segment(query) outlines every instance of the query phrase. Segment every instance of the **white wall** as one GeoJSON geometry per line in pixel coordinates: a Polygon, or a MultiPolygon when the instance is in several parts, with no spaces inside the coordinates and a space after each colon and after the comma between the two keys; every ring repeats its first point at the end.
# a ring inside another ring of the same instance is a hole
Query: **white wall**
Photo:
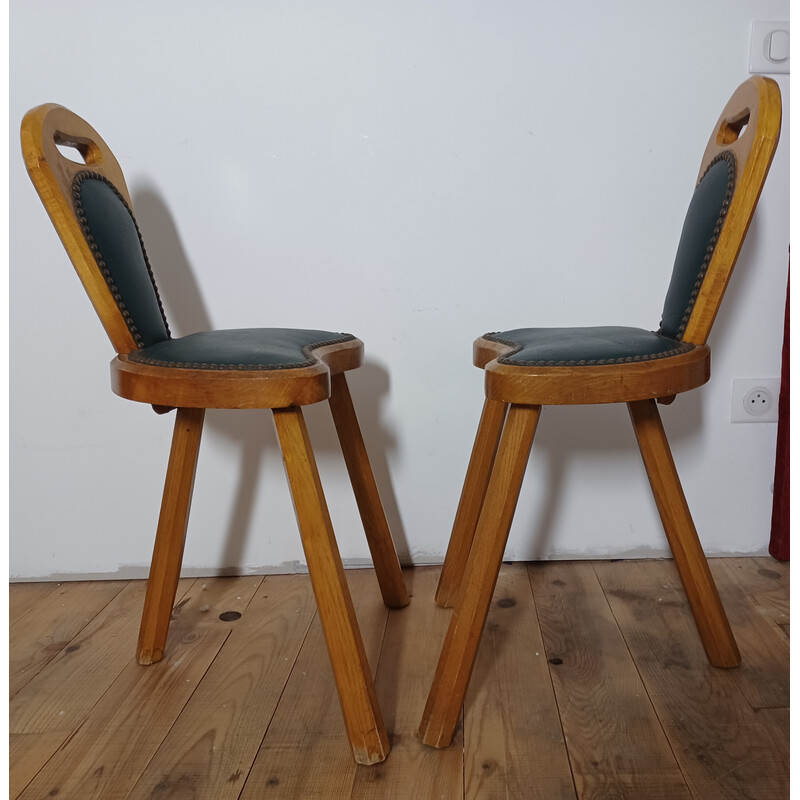
{"type": "MultiPolygon", "coordinates": [[[[417,564],[442,560],[483,398],[481,373],[471,366],[471,341],[485,331],[522,326],[617,323],[656,328],[684,213],[707,138],[726,99],[747,74],[750,20],[789,18],[787,0],[508,2],[209,2],[65,3],[11,0],[11,575],[16,578],[144,575],[149,562],[173,420],[111,394],[107,367],[112,351],[27,177],[18,150],[17,125],[28,107],[59,101],[88,119],[116,152],[125,173],[175,335],[205,327],[306,326],[352,331],[366,342],[368,362],[350,381],[402,559],[417,564]]],[[[770,521],[776,424],[731,425],[731,378],[778,376],[788,257],[788,76],[783,76],[785,134],[713,336],[712,382],[662,411],[703,544],[713,554],[765,553],[770,521]]],[[[507,552],[514,559],[666,554],[666,548],[624,407],[545,408],[507,552]]],[[[268,412],[209,412],[203,441],[185,559],[187,574],[294,569],[304,559],[268,412]]],[[[349,563],[363,563],[368,553],[325,405],[307,412],[342,554],[349,563]]]]}

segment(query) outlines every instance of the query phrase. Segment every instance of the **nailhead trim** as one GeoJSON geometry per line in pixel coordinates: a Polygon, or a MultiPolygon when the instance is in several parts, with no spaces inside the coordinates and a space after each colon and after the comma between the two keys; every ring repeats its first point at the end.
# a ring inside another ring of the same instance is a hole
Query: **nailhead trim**
{"type": "Polygon", "coordinates": [[[159,308],[167,333],[167,337],[171,339],[171,334],[162,303],[146,251],[143,240],[134,216],[125,199],[112,183],[104,176],[92,171],[81,171],[75,175],[72,185],[73,201],[77,218],[85,238],[105,279],[108,286],[132,336],[136,345],[140,349],[145,346],[141,336],[130,313],[124,303],[120,293],[94,239],[87,219],[84,213],[80,193],[80,184],[87,179],[95,179],[103,182],[110,187],[130,215],[137,233],[146,267],[155,293],[159,308]]]}
{"type": "Polygon", "coordinates": [[[567,360],[558,361],[552,360],[527,361],[511,360],[512,356],[524,349],[524,346],[515,341],[503,338],[499,333],[487,333],[482,338],[513,347],[513,351],[497,359],[500,364],[515,366],[524,366],[543,367],[615,365],[619,364],[651,361],[675,356],[691,351],[695,346],[690,343],[678,343],[678,346],[667,351],[619,358],[615,359],[567,360]]]}
{"type": "Polygon", "coordinates": [[[138,363],[162,367],[219,371],[229,370],[246,371],[263,371],[297,369],[311,366],[319,361],[310,353],[315,349],[326,346],[356,340],[355,335],[343,333],[336,338],[313,343],[302,348],[302,353],[308,357],[305,361],[288,364],[242,364],[210,363],[177,362],[147,357],[137,351],[129,354],[129,360],[138,363]]]}
{"type": "MultiPolygon", "coordinates": [[[[729,169],[728,185],[719,216],[715,227],[688,304],[677,332],[676,339],[681,341],[686,329],[718,241],[721,230],[731,202],[735,186],[736,166],[736,161],[734,153],[728,150],[721,153],[712,160],[696,185],[696,189],[714,165],[722,160],[727,161],[729,169]]],[[[660,325],[658,333],[661,333],[662,329],[660,325]]]]}

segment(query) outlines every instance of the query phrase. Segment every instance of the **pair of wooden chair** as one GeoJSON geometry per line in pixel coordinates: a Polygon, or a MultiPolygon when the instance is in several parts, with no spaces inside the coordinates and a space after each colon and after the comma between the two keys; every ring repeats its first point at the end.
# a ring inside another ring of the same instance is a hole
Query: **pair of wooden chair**
{"type": "MultiPolygon", "coordinates": [[[[408,596],[344,375],[362,363],[363,343],[351,335],[319,330],[253,329],[206,332],[172,338],[118,162],[100,137],[85,121],[61,106],[50,104],[32,109],[22,122],[22,147],[29,174],[118,354],[111,364],[112,389],[122,397],[150,404],[159,414],[178,409],[138,643],[138,661],[147,665],[162,658],[180,570],[204,413],[207,408],[270,408],[285,462],[309,570],[352,748],[358,763],[373,764],[387,757],[389,746],[301,409],[305,405],[328,400],[367,537],[384,602],[395,609],[408,604],[408,596]],[[73,147],[82,164],[63,156],[58,147],[73,147]]],[[[437,604],[455,607],[419,732],[424,743],[441,747],[451,741],[472,670],[542,405],[627,402],[668,540],[711,663],[725,668],[739,664],[739,654],[689,513],[655,404],[703,384],[709,377],[709,351],[706,340],[753,213],[777,143],[781,115],[780,94],[774,81],[756,76],[739,87],[721,115],[705,153],[684,228],[659,332],[629,328],[525,329],[484,335],[475,342],[475,364],[486,372],[486,400],[437,593],[437,604]]]]}

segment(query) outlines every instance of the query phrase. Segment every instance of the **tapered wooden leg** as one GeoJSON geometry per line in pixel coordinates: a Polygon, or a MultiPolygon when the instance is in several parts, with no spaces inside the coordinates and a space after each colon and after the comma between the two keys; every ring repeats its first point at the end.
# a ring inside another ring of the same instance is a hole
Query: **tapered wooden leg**
{"type": "Polygon", "coordinates": [[[436,747],[445,747],[450,744],[464,700],[498,575],[540,413],[541,406],[511,405],[502,435],[464,577],[464,587],[452,616],[418,733],[424,743],[436,747]]]}
{"type": "Polygon", "coordinates": [[[147,587],[137,650],[137,658],[140,664],[146,665],[159,661],[163,656],[170,619],[180,574],[197,460],[203,425],[205,410],[196,408],[177,408],[175,424],[155,543],[147,587]]]}
{"type": "Polygon", "coordinates": [[[331,375],[331,393],[329,404],[362,521],[384,603],[390,608],[400,608],[408,604],[409,600],[398,559],[384,511],[344,373],[331,375]]]}
{"type": "Polygon", "coordinates": [[[734,667],[740,664],[741,658],[688,508],[655,401],[646,400],[628,403],[629,411],[660,516],[691,608],[710,663],[718,667],[734,667]]]}
{"type": "Polygon", "coordinates": [[[361,764],[373,764],[385,759],[390,748],[356,618],[303,416],[299,406],[273,410],[274,421],[283,456],[322,627],[325,635],[346,727],[356,761],[361,764]]]}
{"type": "Polygon", "coordinates": [[[453,607],[456,602],[480,515],[506,414],[507,404],[486,398],[484,405],[450,538],[436,593],[435,602],[442,607],[453,607]]]}

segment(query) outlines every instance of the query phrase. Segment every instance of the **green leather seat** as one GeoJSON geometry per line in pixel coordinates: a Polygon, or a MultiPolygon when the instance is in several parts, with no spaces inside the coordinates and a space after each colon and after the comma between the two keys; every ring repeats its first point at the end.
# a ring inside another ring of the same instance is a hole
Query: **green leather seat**
{"type": "Polygon", "coordinates": [[[314,349],[328,345],[352,341],[356,338],[350,334],[318,330],[271,328],[248,328],[200,332],[177,338],[170,338],[135,351],[129,354],[129,360],[138,363],[167,367],[218,370],[273,370],[302,368],[315,364],[314,349]]]}
{"type": "Polygon", "coordinates": [[[690,343],[683,343],[650,331],[633,327],[606,326],[602,327],[525,328],[487,334],[482,338],[515,348],[513,352],[499,358],[500,363],[513,366],[575,366],[629,363],[664,358],[687,352],[695,347],[690,343]]]}

